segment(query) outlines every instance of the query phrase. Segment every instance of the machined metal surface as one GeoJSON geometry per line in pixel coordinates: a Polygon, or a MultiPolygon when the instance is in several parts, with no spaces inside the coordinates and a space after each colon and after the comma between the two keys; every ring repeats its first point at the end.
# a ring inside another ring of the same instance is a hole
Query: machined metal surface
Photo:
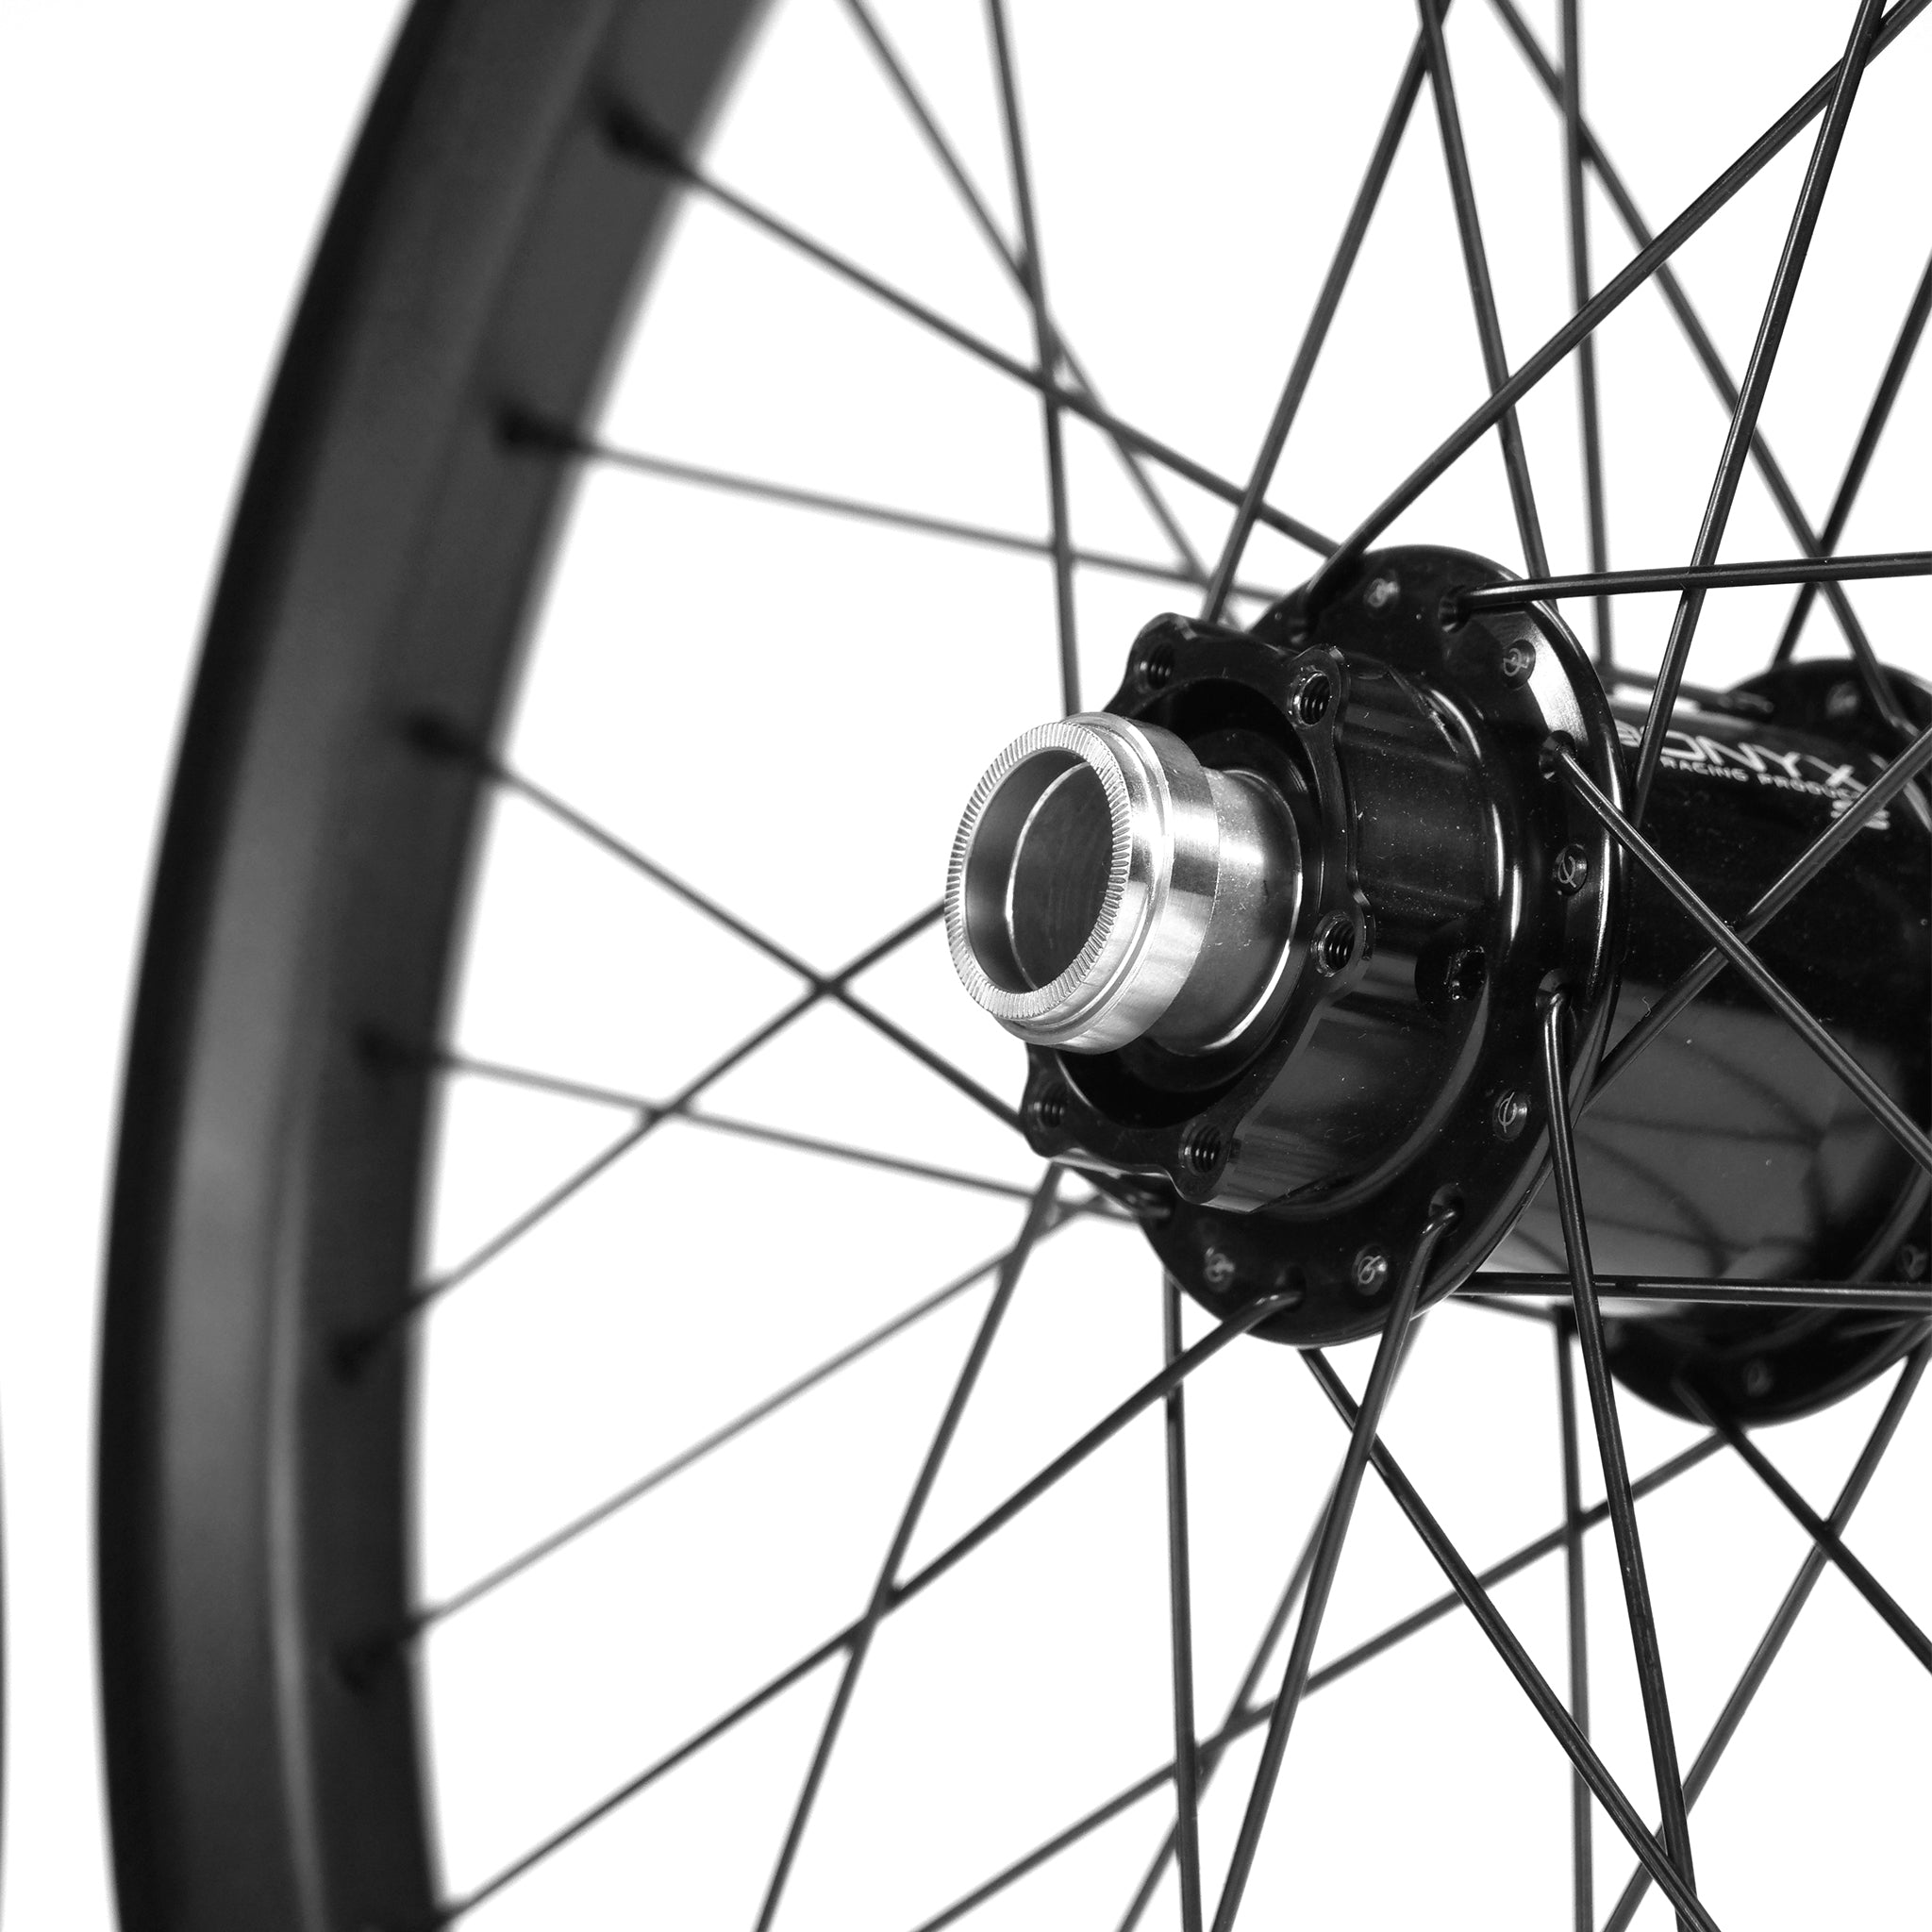
{"type": "Polygon", "coordinates": [[[1241,1034],[1281,977],[1301,888],[1296,834],[1286,808],[1253,774],[1208,770],[1173,731],[1089,712],[1032,729],[1002,751],[977,785],[961,822],[948,873],[945,919],[953,961],[970,995],[1012,1033],[1031,1042],[1083,1052],[1104,1051],[1150,1034],[1181,1052],[1213,1050],[1241,1034]]]}

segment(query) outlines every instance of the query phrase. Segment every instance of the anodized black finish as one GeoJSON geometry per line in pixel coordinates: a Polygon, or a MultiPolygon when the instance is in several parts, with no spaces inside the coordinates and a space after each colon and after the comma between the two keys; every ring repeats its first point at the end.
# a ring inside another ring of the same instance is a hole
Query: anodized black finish
{"type": "Polygon", "coordinates": [[[1354,589],[1308,618],[1298,596],[1282,601],[1249,633],[1166,619],[1141,635],[1109,709],[1175,730],[1208,766],[1251,771],[1274,786],[1296,819],[1305,874],[1291,970],[1276,1006],[1222,1051],[1189,1057],[1142,1041],[1105,1055],[1031,1050],[1024,1118],[1036,1150],[1166,1180],[1179,1199],[1148,1231],[1164,1262],[1200,1301],[1224,1315],[1258,1291],[1295,1291],[1301,1299],[1262,1332],[1295,1344],[1343,1340],[1379,1328],[1395,1282],[1362,1257],[1401,1252],[1444,1199],[1462,1208],[1424,1293],[1432,1302],[1483,1261],[1518,1210],[1542,1156],[1526,1113],[1497,1123],[1499,1106],[1535,1093],[1539,1056],[1534,996],[1551,974],[1575,989],[1579,1080],[1608,1017],[1619,900],[1613,846],[1542,773],[1541,747],[1554,731],[1574,742],[1607,787],[1619,785],[1613,723],[1594,674],[1570,632],[1546,609],[1457,620],[1453,597],[1503,573],[1475,557],[1417,546],[1371,555],[1354,589]],[[1582,855],[1581,869],[1558,878],[1560,858],[1582,855]]]}
{"type": "MultiPolygon", "coordinates": [[[[1613,931],[1628,909],[1612,1045],[1704,952],[1706,937],[1641,867],[1623,878],[1603,831],[1565,817],[1541,752],[1564,700],[1585,706],[1595,680],[1548,610],[1463,596],[1502,574],[1455,553],[1411,550],[1370,556],[1354,591],[1325,605],[1311,626],[1291,597],[1249,632],[1163,618],[1141,636],[1111,709],[1176,730],[1208,764],[1259,774],[1296,817],[1305,877],[1291,966],[1271,1007],[1231,1045],[1191,1056],[1143,1040],[1107,1055],[1032,1051],[1024,1117],[1036,1149],[1166,1183],[1172,1206],[1146,1216],[1150,1241],[1188,1290],[1221,1313],[1258,1288],[1301,1297],[1260,1332],[1299,1345],[1369,1332],[1390,1289],[1387,1258],[1445,1193],[1466,1210],[1431,1295],[1480,1266],[1546,1271],[1564,1254],[1545,1162],[1531,1019],[1541,987],[1560,981],[1594,991],[1572,1081],[1581,1091],[1607,1015],[1613,931]],[[1340,970],[1323,970],[1322,937],[1342,928],[1340,970]]],[[[1581,1116],[1574,1138],[1597,1266],[1612,1276],[1736,1280],[1910,1278],[1927,1266],[1926,1180],[1855,1095],[1736,974],[1722,974],[1581,1116]]],[[[1678,711],[1645,822],[1657,845],[1697,891],[1735,921],[1881,772],[1896,739],[1849,663],[1806,662],[1678,711]]],[[[1932,1106],[1932,832],[1922,792],[1908,788],[1761,933],[1758,956],[1916,1120],[1932,1106]]],[[[1681,1411],[1680,1376],[1725,1414],[1764,1421],[1830,1401],[1896,1359],[1924,1324],[1867,1309],[1745,1307],[1713,1301],[1654,1308],[1624,1299],[1608,1329],[1613,1366],[1647,1397],[1681,1411]]],[[[1591,721],[1624,746],[1637,744],[1642,711],[1622,704],[1591,721]]],[[[1915,718],[1932,716],[1926,693],[1893,680],[1915,718]]]]}
{"type": "MultiPolygon", "coordinates": [[[[1925,1273],[1927,1180],[1854,1095],[1734,974],[1724,974],[1580,1120],[1575,1140],[1595,1261],[1607,1275],[1755,1279],[1908,1279],[1925,1273]]],[[[1847,661],[1804,661],[1751,680],[1717,709],[1679,705],[1644,824],[1660,849],[1719,912],[1736,922],[1795,855],[1877,776],[1891,740],[1847,661]]],[[[1916,787],[1882,813],[1754,942],[1754,951],[1919,1123],[1932,1107],[1932,825],[1916,787]]],[[[1898,1358],[1924,1325],[1864,1314],[1661,1307],[1621,1307],[1611,1333],[1613,1367],[1647,1398],[1689,1415],[1674,1386],[1684,1375],[1723,1413],[1755,1423],[1793,1415],[1836,1398],[1898,1358]]],[[[1705,949],[1706,940],[1643,871],[1632,868],[1630,932],[1611,1045],[1705,949]]],[[[1544,1189],[1496,1257],[1499,1266],[1555,1267],[1562,1253],[1553,1194],[1544,1189]]],[[[1921,724],[1932,715],[1926,693],[1894,675],[1894,690],[1921,724]]],[[[1619,705],[1619,729],[1628,746],[1641,714],[1619,705]]]]}

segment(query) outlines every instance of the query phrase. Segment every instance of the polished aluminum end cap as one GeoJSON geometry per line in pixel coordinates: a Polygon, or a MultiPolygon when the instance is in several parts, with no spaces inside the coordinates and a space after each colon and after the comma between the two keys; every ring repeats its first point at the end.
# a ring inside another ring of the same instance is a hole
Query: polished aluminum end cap
{"type": "Polygon", "coordinates": [[[972,998],[1011,1032],[1034,1044],[1094,1053],[1123,1045],[1152,1028],[1181,991],[1201,951],[1214,905],[1218,866],[1216,812],[1208,775],[1187,746],[1172,732],[1106,714],[1083,713],[1027,731],[997,756],[972,794],[953,847],[945,897],[946,928],[954,965],[972,998]]]}

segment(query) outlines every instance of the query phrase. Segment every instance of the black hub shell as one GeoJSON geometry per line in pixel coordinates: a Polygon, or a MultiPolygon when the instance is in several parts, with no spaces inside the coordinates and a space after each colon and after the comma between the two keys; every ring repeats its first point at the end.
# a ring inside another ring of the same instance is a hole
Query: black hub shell
{"type": "Polygon", "coordinates": [[[1165,618],[1143,632],[1108,710],[1174,730],[1208,767],[1256,771],[1283,795],[1296,820],[1306,871],[1289,969],[1272,1006],[1227,1048],[1195,1057],[1142,1041],[1099,1056],[1031,1048],[1024,1118],[1038,1152],[1168,1181],[1178,1199],[1148,1230],[1164,1263],[1197,1299],[1223,1315],[1269,1291],[1299,1295],[1257,1332],[1301,1345],[1343,1341],[1381,1326],[1401,1258],[1436,1205],[1453,1199],[1460,1217],[1440,1250],[1424,1300],[1439,1299],[1483,1261],[1519,1212],[1541,1162],[1539,991],[1560,984],[1575,1017],[1574,1077],[1593,1063],[1609,1016],[1620,939],[1622,856],[1542,768],[1545,743],[1560,732],[1607,793],[1622,796],[1615,725],[1595,675],[1573,635],[1546,609],[1455,620],[1457,593],[1507,576],[1477,557],[1408,547],[1370,554],[1353,583],[1311,615],[1291,596],[1246,633],[1165,618]]]}
{"type": "MultiPolygon", "coordinates": [[[[1605,1275],[1923,1281],[1927,1270],[1930,1180],[1797,1035],[1731,973],[1723,973],[1578,1123],[1576,1148],[1596,1269],[1605,1275]]],[[[1679,705],[1646,816],[1645,832],[1716,911],[1737,923],[1805,845],[1877,776],[1897,743],[1871,708],[1850,662],[1813,660],[1776,669],[1706,705],[1679,705]]],[[[1753,941],[1754,951],[1918,1122],[1932,1118],[1932,824],[1918,788],[1910,788],[1753,941]]],[[[1838,1398],[1896,1360],[1925,1325],[1871,1314],[1745,1311],[1625,1302],[1606,1305],[1609,1357],[1618,1376],[1658,1406],[1690,1416],[1680,1382],[1710,1410],[1752,1424],[1795,1417],[1838,1398]]],[[[1632,869],[1628,942],[1610,1045],[1707,950],[1704,937],[1642,870],[1632,869]]],[[[1561,1271],[1564,1250],[1552,1189],[1543,1188],[1495,1258],[1499,1264],[1561,1271]]],[[[1921,688],[1894,678],[1899,703],[1920,726],[1932,722],[1932,701],[1921,688]]],[[[1614,706],[1626,747],[1636,744],[1643,708],[1614,706]]]]}

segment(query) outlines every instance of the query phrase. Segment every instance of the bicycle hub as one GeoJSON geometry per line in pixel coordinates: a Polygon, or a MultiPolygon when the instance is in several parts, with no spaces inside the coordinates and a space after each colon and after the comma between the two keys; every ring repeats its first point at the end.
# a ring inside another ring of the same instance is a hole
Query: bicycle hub
{"type": "MultiPolygon", "coordinates": [[[[1394,1287],[1389,1266],[1437,1208],[1457,1208],[1426,1293],[1435,1300],[1481,1267],[1560,1269],[1564,1248],[1546,1174],[1541,1001],[1562,994],[1574,1098],[1582,1097],[1602,1053],[1705,949],[1700,933],[1550,772],[1560,743],[1615,801],[1642,711],[1614,709],[1576,641],[1548,607],[1461,616],[1458,597],[1507,575],[1466,554],[1410,547],[1375,554],[1318,609],[1294,592],[1247,630],[1164,616],[1142,630],[1106,709],[1037,727],[1001,752],[974,791],[954,846],[945,904],[951,955],[971,996],[1029,1047],[1024,1125],[1039,1153],[1148,1184],[1146,1229],[1165,1266],[1206,1306],[1223,1315],[1263,1292],[1297,1297],[1257,1332],[1306,1346],[1376,1330],[1394,1287]]],[[[1777,1016],[1724,975],[1631,1065],[1575,1131],[1595,1265],[1603,1274],[1747,1278],[1885,1275],[1924,1247],[1925,1188],[1910,1159],[1777,1016]]],[[[1645,831],[1714,908],[1735,920],[1882,767],[1847,666],[1807,663],[1760,677],[1707,710],[1680,709],[1646,808],[1645,831]]],[[[1907,791],[1756,941],[1759,955],[1918,1120],[1927,1118],[1932,841],[1917,793],[1907,791]]],[[[1796,1412],[1873,1374],[1910,1338],[1897,1321],[1619,1306],[1612,1363],[1659,1402],[1689,1374],[1703,1399],[1749,1416],[1796,1412]]]]}

